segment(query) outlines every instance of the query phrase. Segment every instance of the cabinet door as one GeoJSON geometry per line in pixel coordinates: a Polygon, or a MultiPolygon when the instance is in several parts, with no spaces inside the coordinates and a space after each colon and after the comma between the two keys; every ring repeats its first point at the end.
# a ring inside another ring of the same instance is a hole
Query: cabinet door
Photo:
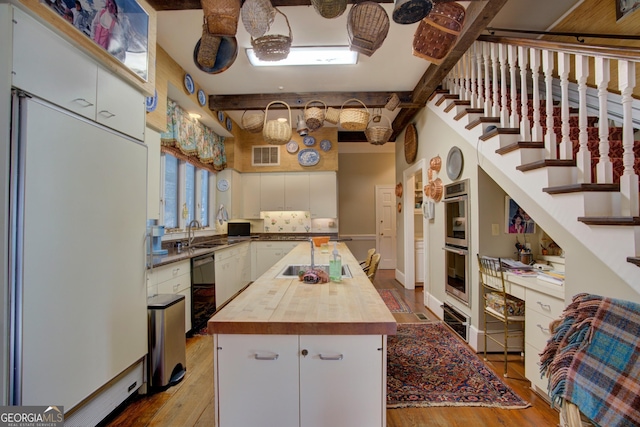
{"type": "Polygon", "coordinates": [[[14,86],[34,94],[62,107],[92,120],[95,120],[96,97],[97,65],[88,58],[80,53],[68,43],[20,10],[14,7],[13,44],[13,71],[12,82],[14,86]]]}
{"type": "Polygon", "coordinates": [[[218,411],[217,418],[219,427],[259,426],[278,426],[287,427],[299,425],[298,350],[298,335],[217,335],[217,348],[215,352],[216,359],[214,365],[216,370],[218,390],[216,394],[218,411]]]}
{"type": "Polygon", "coordinates": [[[218,309],[232,297],[234,293],[234,278],[235,274],[236,260],[231,258],[223,260],[215,259],[215,282],[216,308],[218,309]]]}
{"type": "Polygon", "coordinates": [[[283,258],[284,252],[282,248],[278,243],[262,242],[257,242],[255,273],[254,280],[262,275],[277,262],[283,258]]]}
{"type": "Polygon", "coordinates": [[[335,172],[316,172],[310,174],[310,201],[309,199],[311,216],[313,218],[338,218],[337,193],[337,178],[335,172]]]}
{"type": "Polygon", "coordinates": [[[259,173],[247,173],[242,175],[242,181],[243,213],[243,217],[246,219],[260,219],[261,201],[261,177],[259,173]]]}
{"type": "Polygon", "coordinates": [[[139,140],[144,140],[145,120],[145,97],[139,92],[118,77],[101,68],[98,68],[97,93],[96,121],[106,126],[119,131],[139,140]]]}
{"type": "Polygon", "coordinates": [[[284,195],[285,203],[285,210],[292,211],[308,211],[310,198],[309,187],[310,178],[308,173],[287,173],[285,176],[285,197],[284,195]]]}
{"type": "Polygon", "coordinates": [[[261,210],[266,211],[279,211],[284,210],[285,205],[284,200],[284,173],[263,173],[261,176],[261,210]]]}
{"type": "Polygon", "coordinates": [[[382,336],[376,335],[344,336],[329,335],[300,335],[300,425],[306,427],[324,427],[383,426],[386,390],[386,354],[382,336]]]}

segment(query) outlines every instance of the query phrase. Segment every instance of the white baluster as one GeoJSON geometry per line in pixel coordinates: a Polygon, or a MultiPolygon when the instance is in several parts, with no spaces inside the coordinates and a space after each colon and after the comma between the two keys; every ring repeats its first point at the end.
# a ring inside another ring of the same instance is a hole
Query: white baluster
{"type": "Polygon", "coordinates": [[[575,55],[575,61],[576,79],[578,84],[579,102],[579,149],[576,158],[578,172],[577,183],[591,183],[591,155],[588,148],[587,114],[587,85],[586,85],[589,72],[589,68],[588,57],[583,55],[575,55]]]}
{"type": "Polygon", "coordinates": [[[618,61],[618,67],[619,87],[622,96],[621,100],[623,112],[623,136],[622,140],[623,148],[623,162],[624,170],[620,180],[621,202],[621,212],[623,216],[639,216],[640,209],[638,196],[639,178],[634,169],[635,156],[633,151],[634,141],[632,115],[632,106],[633,100],[632,95],[636,80],[635,75],[635,63],[627,61],[618,61]]]}
{"type": "Polygon", "coordinates": [[[486,86],[486,80],[487,76],[483,76],[482,72],[483,60],[483,42],[476,41],[474,44],[476,64],[475,81],[476,95],[475,100],[475,104],[472,104],[472,108],[484,108],[484,97],[483,93],[484,89],[483,87],[486,86]]]}
{"type": "MultiPolygon", "coordinates": [[[[518,61],[517,54],[517,46],[513,45],[508,45],[508,58],[510,74],[510,116],[509,127],[516,128],[519,126],[518,103],[517,98],[517,65],[518,61]]],[[[523,102],[527,100],[520,100],[523,102]]]]}
{"type": "Polygon", "coordinates": [[[568,53],[560,52],[558,54],[558,71],[560,80],[561,94],[561,117],[562,123],[561,130],[562,134],[560,148],[559,159],[573,159],[573,149],[570,137],[569,108],[568,87],[569,82],[568,78],[570,69],[570,57],[568,53]]]}
{"type": "Polygon", "coordinates": [[[532,101],[533,105],[533,120],[531,136],[533,141],[542,141],[543,139],[542,129],[540,121],[540,98],[539,79],[540,57],[540,51],[535,48],[530,48],[530,67],[532,71],[532,87],[533,97],[532,101]]]}
{"type": "Polygon", "coordinates": [[[520,136],[523,141],[531,141],[531,125],[528,116],[528,105],[527,76],[528,56],[527,47],[519,46],[518,49],[518,62],[520,70],[521,81],[520,86],[521,92],[520,97],[521,107],[520,130],[520,136]]]}
{"type": "Polygon", "coordinates": [[[613,183],[613,178],[612,164],[609,156],[609,150],[610,146],[609,142],[608,109],[608,86],[610,78],[609,59],[600,57],[595,57],[595,68],[596,82],[598,90],[599,108],[599,160],[596,167],[596,177],[598,183],[613,183]]]}
{"type": "Polygon", "coordinates": [[[465,72],[467,78],[466,83],[466,100],[470,101],[472,107],[474,104],[474,93],[475,91],[473,78],[475,74],[475,68],[474,64],[475,62],[473,48],[468,49],[466,54],[467,58],[466,67],[466,74],[465,72]]]}
{"type": "Polygon", "coordinates": [[[491,96],[491,74],[490,70],[492,57],[491,56],[491,44],[487,42],[482,42],[483,53],[484,59],[484,95],[484,114],[491,117],[494,103],[491,96]]]}
{"type": "Polygon", "coordinates": [[[499,48],[500,74],[500,91],[501,95],[500,100],[500,121],[502,127],[509,127],[509,114],[507,104],[507,66],[508,68],[507,59],[507,49],[506,45],[498,44],[499,48]]]}
{"type": "Polygon", "coordinates": [[[546,158],[553,159],[557,159],[557,142],[554,129],[553,106],[553,99],[552,88],[554,65],[554,52],[547,50],[543,50],[542,54],[543,64],[543,70],[545,77],[545,88],[546,104],[545,108],[546,114],[546,123],[545,146],[547,153],[546,158]]]}
{"type": "Polygon", "coordinates": [[[476,52],[477,48],[475,44],[470,47],[468,51],[470,55],[470,60],[469,67],[470,65],[469,76],[469,92],[470,108],[475,108],[477,105],[477,88],[476,59],[477,61],[476,52]]]}
{"type": "Polygon", "coordinates": [[[492,89],[493,93],[492,104],[492,117],[500,117],[500,103],[499,80],[499,53],[501,45],[497,43],[493,43],[491,47],[492,61],[493,70],[492,81],[492,89]]]}

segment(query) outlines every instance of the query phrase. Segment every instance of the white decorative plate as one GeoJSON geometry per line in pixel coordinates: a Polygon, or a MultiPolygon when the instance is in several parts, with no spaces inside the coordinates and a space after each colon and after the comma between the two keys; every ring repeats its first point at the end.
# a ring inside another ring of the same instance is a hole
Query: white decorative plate
{"type": "Polygon", "coordinates": [[[329,140],[325,139],[320,142],[320,148],[325,152],[330,150],[332,146],[331,142],[329,140]]]}
{"type": "Polygon", "coordinates": [[[199,90],[198,91],[198,100],[201,106],[205,106],[206,104],[206,96],[203,90],[201,89],[199,90]]]}
{"type": "Polygon", "coordinates": [[[189,94],[193,94],[195,90],[195,86],[192,77],[187,73],[184,78],[184,84],[186,89],[189,94]]]}
{"type": "Polygon", "coordinates": [[[298,160],[300,165],[305,166],[312,166],[317,165],[320,159],[320,156],[318,151],[314,149],[302,149],[298,154],[298,160]]]}
{"type": "Polygon", "coordinates": [[[286,144],[287,153],[288,152],[292,154],[293,154],[297,152],[299,148],[298,143],[292,140],[286,144]]]}
{"type": "Polygon", "coordinates": [[[303,140],[304,145],[308,146],[312,146],[314,145],[316,141],[314,137],[312,136],[305,136],[303,140]]]}
{"type": "Polygon", "coordinates": [[[447,175],[451,180],[456,180],[460,175],[462,171],[463,167],[463,156],[461,151],[458,147],[454,146],[450,150],[447,157],[446,167],[447,175]]]}

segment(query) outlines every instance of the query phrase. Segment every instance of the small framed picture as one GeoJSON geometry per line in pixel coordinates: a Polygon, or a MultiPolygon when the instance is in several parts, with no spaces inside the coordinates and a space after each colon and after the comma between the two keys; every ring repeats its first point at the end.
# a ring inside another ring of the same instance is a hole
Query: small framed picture
{"type": "Polygon", "coordinates": [[[626,16],[640,7],[640,0],[615,0],[616,4],[616,19],[617,21],[621,19],[626,16]]]}
{"type": "Polygon", "coordinates": [[[505,233],[512,234],[530,234],[536,232],[536,225],[532,218],[509,196],[505,196],[505,233]]]}

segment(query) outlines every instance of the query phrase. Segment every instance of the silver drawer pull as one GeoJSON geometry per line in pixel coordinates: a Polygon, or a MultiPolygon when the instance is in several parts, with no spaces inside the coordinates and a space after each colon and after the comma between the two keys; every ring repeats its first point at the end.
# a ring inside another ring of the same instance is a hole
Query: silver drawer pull
{"type": "Polygon", "coordinates": [[[549,333],[550,331],[550,329],[549,328],[545,328],[541,325],[539,324],[535,325],[544,333],[549,333]]]}
{"type": "Polygon", "coordinates": [[[544,304],[540,301],[537,301],[537,304],[540,305],[541,308],[545,310],[550,311],[551,308],[550,305],[546,304],[544,304]]]}
{"type": "Polygon", "coordinates": [[[105,118],[109,119],[115,116],[116,115],[107,110],[102,110],[98,113],[105,118]]]}
{"type": "Polygon", "coordinates": [[[322,360],[336,360],[334,361],[342,360],[343,358],[343,354],[340,354],[336,356],[324,356],[323,354],[319,354],[319,358],[322,360]]]}
{"type": "Polygon", "coordinates": [[[86,107],[93,106],[94,104],[83,98],[77,98],[72,101],[75,102],[79,104],[84,107],[86,107]]]}
{"type": "Polygon", "coordinates": [[[262,356],[257,353],[254,356],[255,360],[277,360],[279,356],[280,355],[276,353],[276,354],[269,356],[262,356]]]}

